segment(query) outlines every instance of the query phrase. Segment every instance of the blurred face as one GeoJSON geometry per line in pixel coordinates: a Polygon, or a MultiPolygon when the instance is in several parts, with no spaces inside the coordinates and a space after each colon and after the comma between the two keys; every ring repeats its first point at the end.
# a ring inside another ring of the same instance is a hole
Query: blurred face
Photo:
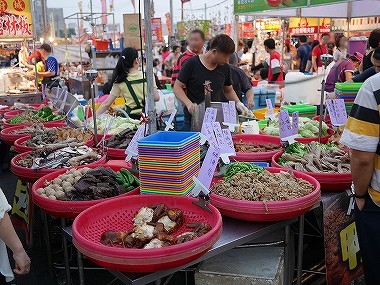
{"type": "Polygon", "coordinates": [[[261,78],[260,74],[260,70],[259,70],[255,71],[255,73],[253,74],[253,78],[256,80],[260,80],[261,78]]]}
{"type": "Polygon", "coordinates": [[[374,66],[376,73],[379,73],[380,71],[380,60],[378,60],[373,57],[372,56],[371,60],[374,66]]]}
{"type": "Polygon", "coordinates": [[[191,51],[197,54],[201,53],[204,46],[204,42],[200,34],[198,33],[193,33],[189,35],[188,39],[189,47],[191,51]]]}
{"type": "Polygon", "coordinates": [[[175,52],[173,53],[178,54],[182,51],[181,50],[180,47],[176,48],[175,52]]]}
{"type": "Polygon", "coordinates": [[[218,65],[222,65],[230,63],[229,62],[229,61],[231,54],[225,53],[220,52],[215,49],[211,51],[213,58],[213,62],[218,65]]]}
{"type": "Polygon", "coordinates": [[[329,43],[330,37],[329,35],[326,35],[322,37],[321,42],[322,45],[327,45],[328,41],[329,43]]]}
{"type": "Polygon", "coordinates": [[[46,59],[48,56],[48,54],[45,50],[41,49],[38,51],[41,53],[41,57],[43,60],[47,60],[46,59]]]}
{"type": "Polygon", "coordinates": [[[340,37],[339,43],[339,47],[344,48],[346,48],[347,44],[347,38],[343,37],[341,39],[340,37]]]}

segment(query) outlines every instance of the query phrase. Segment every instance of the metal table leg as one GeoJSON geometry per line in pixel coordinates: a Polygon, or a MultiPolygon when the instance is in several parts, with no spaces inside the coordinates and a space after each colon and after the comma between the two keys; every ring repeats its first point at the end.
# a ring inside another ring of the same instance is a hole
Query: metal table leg
{"type": "Polygon", "coordinates": [[[290,225],[286,225],[285,228],[285,235],[284,254],[284,284],[291,284],[290,282],[291,278],[290,265],[290,260],[289,255],[290,255],[289,251],[290,237],[290,225]]]}
{"type": "MultiPolygon", "coordinates": [[[[71,279],[70,265],[68,249],[67,239],[63,237],[62,240],[63,244],[64,258],[65,269],[66,277],[66,283],[67,285],[71,285],[72,284],[71,279]]],[[[66,227],[66,222],[64,218],[61,218],[61,227],[64,228],[66,227]]]]}
{"type": "Polygon", "coordinates": [[[297,285],[301,285],[302,281],[302,272],[303,262],[304,236],[304,221],[305,223],[304,215],[301,215],[299,218],[299,228],[298,247],[297,266],[297,285]]]}
{"type": "Polygon", "coordinates": [[[85,284],[84,275],[84,269],[83,265],[82,254],[77,250],[76,249],[77,255],[77,259],[78,269],[80,285],[84,285],[85,284]]]}
{"type": "Polygon", "coordinates": [[[52,255],[50,239],[50,234],[48,220],[46,212],[45,212],[41,210],[42,222],[43,222],[44,230],[44,236],[46,244],[47,258],[48,263],[49,281],[50,281],[49,284],[56,284],[54,276],[53,265],[52,255]]]}

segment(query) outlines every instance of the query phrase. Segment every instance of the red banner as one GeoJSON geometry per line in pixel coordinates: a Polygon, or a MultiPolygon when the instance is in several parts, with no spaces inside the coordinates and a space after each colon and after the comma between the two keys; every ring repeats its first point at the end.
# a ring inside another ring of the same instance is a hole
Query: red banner
{"type": "Polygon", "coordinates": [[[165,15],[166,19],[166,25],[168,30],[168,34],[169,36],[172,35],[171,26],[171,17],[170,13],[166,13],[165,15]]]}
{"type": "MultiPolygon", "coordinates": [[[[241,37],[247,39],[254,38],[255,32],[255,27],[253,22],[245,22],[247,23],[242,23],[242,29],[241,27],[242,32],[241,33],[241,37]]],[[[240,30],[240,27],[239,28],[240,30]]]]}
{"type": "Polygon", "coordinates": [[[290,34],[297,35],[303,35],[301,34],[308,35],[317,34],[318,32],[318,24],[319,26],[319,33],[330,33],[330,18],[322,18],[318,20],[318,18],[290,18],[289,25],[289,30],[290,34]]]}
{"type": "Polygon", "coordinates": [[[162,25],[161,18],[152,18],[151,21],[152,34],[152,38],[153,42],[163,42],[162,29],[162,25]]]}
{"type": "Polygon", "coordinates": [[[0,0],[0,38],[15,38],[13,37],[22,38],[30,38],[33,36],[32,29],[32,16],[30,4],[30,1],[21,0],[17,1],[5,0],[0,0]]]}
{"type": "Polygon", "coordinates": [[[106,25],[107,23],[107,0],[100,0],[101,2],[102,11],[102,15],[101,20],[103,25],[106,25]]]}

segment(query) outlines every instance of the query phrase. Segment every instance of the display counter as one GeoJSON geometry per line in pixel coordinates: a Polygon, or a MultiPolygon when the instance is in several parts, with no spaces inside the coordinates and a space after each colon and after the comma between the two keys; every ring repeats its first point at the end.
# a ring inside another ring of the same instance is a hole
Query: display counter
{"type": "Polygon", "coordinates": [[[42,94],[41,92],[36,90],[37,91],[31,91],[17,94],[13,94],[2,92],[0,92],[0,105],[14,106],[13,105],[14,103],[35,104],[41,103],[42,101],[42,94]]]}

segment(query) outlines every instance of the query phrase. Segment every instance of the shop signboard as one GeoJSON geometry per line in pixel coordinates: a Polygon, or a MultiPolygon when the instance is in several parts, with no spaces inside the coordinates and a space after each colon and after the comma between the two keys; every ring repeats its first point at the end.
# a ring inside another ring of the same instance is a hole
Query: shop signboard
{"type": "Polygon", "coordinates": [[[326,262],[326,280],[328,285],[334,285],[336,284],[347,285],[358,278],[363,274],[362,263],[355,222],[353,213],[354,205],[354,200],[349,196],[352,191],[348,190],[345,192],[331,195],[331,197],[322,199],[323,207],[324,238],[326,262]]]}
{"type": "Polygon", "coordinates": [[[297,35],[309,35],[318,33],[330,33],[330,23],[331,19],[329,18],[320,18],[318,21],[318,18],[290,18],[289,23],[289,30],[290,34],[297,35]]]}
{"type": "Polygon", "coordinates": [[[1,0],[0,3],[0,38],[33,38],[32,26],[33,22],[31,9],[30,0],[1,0]]]}
{"type": "Polygon", "coordinates": [[[162,29],[162,25],[161,18],[152,18],[151,20],[152,38],[153,43],[163,42],[162,29]]]}
{"type": "Polygon", "coordinates": [[[234,0],[234,14],[240,14],[273,10],[289,8],[296,8],[303,7],[307,6],[307,0],[234,0]]]}
{"type": "Polygon", "coordinates": [[[178,40],[185,40],[188,34],[191,30],[198,29],[202,30],[205,34],[206,38],[211,38],[212,30],[212,25],[210,20],[193,20],[195,21],[179,22],[178,21],[177,26],[178,40]]]}
{"type": "Polygon", "coordinates": [[[277,19],[257,19],[256,22],[256,26],[259,30],[264,31],[277,31],[281,29],[281,20],[277,19]]]}

